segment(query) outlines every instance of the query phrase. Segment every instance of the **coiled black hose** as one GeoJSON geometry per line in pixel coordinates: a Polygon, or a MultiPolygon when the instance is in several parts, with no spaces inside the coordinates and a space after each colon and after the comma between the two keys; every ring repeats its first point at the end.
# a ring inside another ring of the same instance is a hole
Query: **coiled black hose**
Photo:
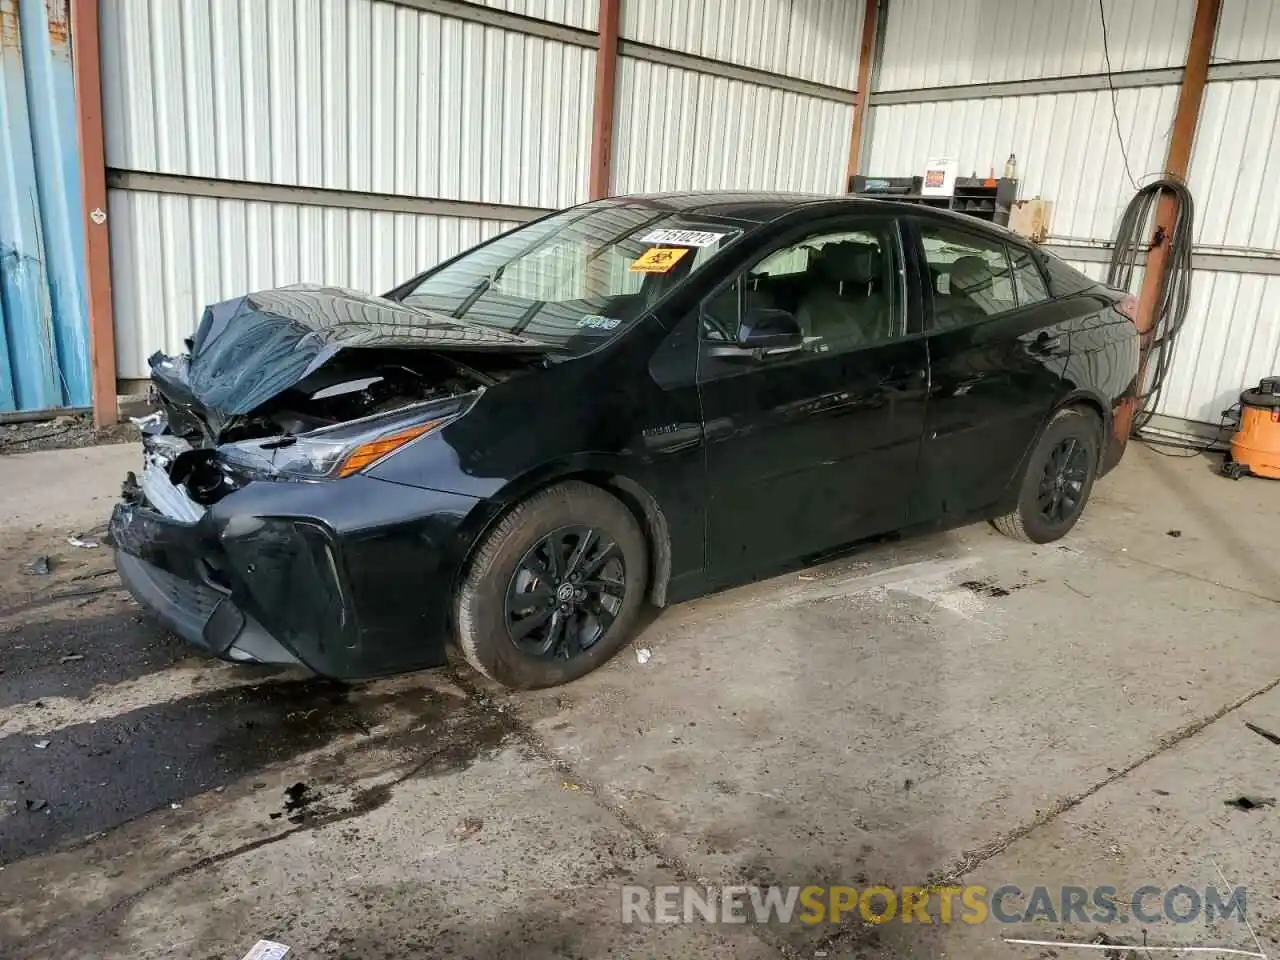
{"type": "Polygon", "coordinates": [[[1120,222],[1107,276],[1107,284],[1137,294],[1132,285],[1138,267],[1146,262],[1155,210],[1163,190],[1174,194],[1177,204],[1174,221],[1167,233],[1158,233],[1153,242],[1168,244],[1169,252],[1165,272],[1157,291],[1144,384],[1139,384],[1138,404],[1133,423],[1134,435],[1148,425],[1164,388],[1175,352],[1176,343],[1189,309],[1192,266],[1194,204],[1192,195],[1183,180],[1165,177],[1154,181],[1140,188],[1126,208],[1120,222]]]}

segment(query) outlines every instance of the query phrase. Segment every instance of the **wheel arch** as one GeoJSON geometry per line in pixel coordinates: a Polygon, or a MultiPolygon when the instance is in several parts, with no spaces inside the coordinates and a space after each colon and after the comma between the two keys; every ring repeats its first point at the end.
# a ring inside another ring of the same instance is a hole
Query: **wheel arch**
{"type": "Polygon", "coordinates": [[[1065,409],[1074,408],[1086,410],[1098,416],[1102,430],[1099,447],[1100,467],[1106,460],[1105,453],[1107,449],[1108,427],[1112,419],[1099,395],[1084,389],[1075,389],[1066,394],[1047,411],[1043,421],[1022,453],[997,502],[993,508],[997,514],[1006,513],[1015,503],[1031,458],[1045,431],[1058,413],[1065,409]]]}
{"type": "Polygon", "coordinates": [[[648,599],[657,607],[665,606],[671,571],[671,547],[669,524],[659,502],[647,488],[620,465],[608,458],[592,458],[588,457],[538,468],[508,483],[497,493],[481,502],[464,521],[462,529],[465,548],[456,572],[456,584],[465,578],[484,539],[497,523],[515,506],[540,491],[563,482],[573,480],[590,484],[613,496],[628,510],[639,525],[647,548],[649,564],[649,582],[648,599]]]}

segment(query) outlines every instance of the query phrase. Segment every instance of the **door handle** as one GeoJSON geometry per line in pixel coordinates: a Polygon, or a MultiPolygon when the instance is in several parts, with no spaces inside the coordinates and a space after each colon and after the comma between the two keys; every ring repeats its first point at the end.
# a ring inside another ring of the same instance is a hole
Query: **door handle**
{"type": "Polygon", "coordinates": [[[1053,355],[1059,353],[1065,338],[1060,334],[1051,335],[1041,332],[1030,345],[1031,352],[1046,355],[1053,355]]]}

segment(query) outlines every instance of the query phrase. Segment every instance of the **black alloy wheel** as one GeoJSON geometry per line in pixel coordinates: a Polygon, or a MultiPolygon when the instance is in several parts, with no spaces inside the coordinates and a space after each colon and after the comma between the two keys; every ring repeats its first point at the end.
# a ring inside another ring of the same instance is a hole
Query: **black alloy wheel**
{"type": "Polygon", "coordinates": [[[1103,438],[1103,421],[1093,410],[1073,405],[1056,411],[1032,450],[1017,489],[1017,499],[1011,511],[990,521],[999,531],[1015,539],[1036,543],[1047,543],[1059,539],[1072,529],[1083,513],[1096,478],[1103,438]]]}
{"type": "Polygon", "coordinates": [[[507,588],[506,623],[512,642],[524,652],[538,658],[568,660],[590,649],[614,623],[626,593],[626,571],[623,557],[615,541],[601,531],[585,526],[562,527],[541,538],[524,556],[512,574],[507,588]]]}
{"type": "Polygon", "coordinates": [[[1038,493],[1038,504],[1041,514],[1049,524],[1057,525],[1068,522],[1083,505],[1083,493],[1085,484],[1089,478],[1088,453],[1086,446],[1074,437],[1067,437],[1057,444],[1046,459],[1038,493]]]}

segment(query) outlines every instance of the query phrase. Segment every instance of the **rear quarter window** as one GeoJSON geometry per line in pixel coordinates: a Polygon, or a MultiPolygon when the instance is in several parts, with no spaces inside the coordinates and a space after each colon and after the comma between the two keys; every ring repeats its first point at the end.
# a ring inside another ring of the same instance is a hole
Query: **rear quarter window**
{"type": "Polygon", "coordinates": [[[1050,295],[1055,299],[1083,292],[1096,286],[1097,282],[1052,254],[1044,254],[1042,261],[1049,279],[1050,295]]]}

